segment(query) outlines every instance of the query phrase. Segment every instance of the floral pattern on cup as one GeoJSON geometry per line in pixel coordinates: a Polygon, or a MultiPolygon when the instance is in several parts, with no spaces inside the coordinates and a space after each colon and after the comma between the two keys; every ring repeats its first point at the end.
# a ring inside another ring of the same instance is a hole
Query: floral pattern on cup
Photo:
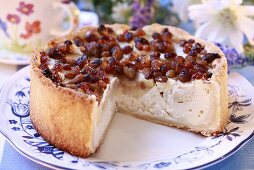
{"type": "Polygon", "coordinates": [[[1,29],[8,38],[9,36],[9,35],[7,31],[7,25],[3,20],[2,21],[0,17],[0,31],[1,29]]]}
{"type": "Polygon", "coordinates": [[[26,32],[25,34],[21,34],[21,37],[25,39],[27,39],[31,37],[32,35],[40,33],[41,30],[40,25],[41,25],[40,21],[37,20],[31,23],[27,22],[26,22],[25,26],[26,32]]]}
{"type": "Polygon", "coordinates": [[[26,4],[26,3],[22,1],[22,2],[19,3],[19,6],[16,10],[23,14],[28,15],[29,15],[34,12],[33,9],[34,5],[32,4],[28,4],[30,3],[26,4]]]}
{"type": "Polygon", "coordinates": [[[38,20],[32,21],[27,21],[25,25],[25,32],[19,32],[20,28],[18,28],[19,23],[23,20],[29,20],[28,16],[33,14],[34,10],[34,5],[30,3],[26,3],[23,1],[21,1],[16,9],[16,11],[11,13],[7,14],[6,19],[6,21],[0,18],[0,30],[4,31],[5,36],[9,38],[12,44],[7,47],[14,51],[21,52],[27,52],[31,50],[30,48],[30,44],[23,44],[21,39],[26,40],[31,39],[32,37],[41,32],[41,22],[38,20]],[[14,29],[8,29],[8,23],[9,25],[10,23],[13,28],[14,29]]]}
{"type": "Polygon", "coordinates": [[[20,22],[20,17],[18,15],[14,14],[8,14],[7,17],[6,17],[9,22],[13,24],[19,24],[20,22]]]}

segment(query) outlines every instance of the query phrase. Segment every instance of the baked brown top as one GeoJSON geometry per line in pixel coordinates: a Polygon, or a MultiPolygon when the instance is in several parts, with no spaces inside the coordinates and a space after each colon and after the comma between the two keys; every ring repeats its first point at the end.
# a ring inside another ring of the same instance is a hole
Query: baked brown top
{"type": "Polygon", "coordinates": [[[91,27],[83,34],[78,34],[71,38],[65,37],[64,41],[60,42],[52,40],[48,45],[47,49],[40,51],[40,63],[39,67],[44,75],[53,81],[56,85],[69,88],[89,94],[94,94],[99,102],[111,78],[116,76],[120,78],[126,77],[131,80],[135,80],[138,74],[142,74],[145,79],[150,79],[156,82],[167,82],[168,79],[175,79],[176,81],[187,82],[197,79],[209,80],[213,75],[210,71],[213,67],[212,62],[216,59],[222,57],[216,53],[208,53],[203,45],[193,39],[182,40],[177,38],[165,27],[160,31],[154,31],[152,35],[148,35],[143,29],[132,30],[126,29],[120,33],[110,27],[102,25],[97,27],[91,27]],[[178,54],[179,49],[184,53],[178,54]]]}

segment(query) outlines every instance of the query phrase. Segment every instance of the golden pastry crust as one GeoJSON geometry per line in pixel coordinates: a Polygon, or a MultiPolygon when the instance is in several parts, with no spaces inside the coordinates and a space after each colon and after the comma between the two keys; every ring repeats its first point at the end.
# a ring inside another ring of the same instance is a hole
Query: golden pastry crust
{"type": "Polygon", "coordinates": [[[91,136],[92,134],[92,114],[94,105],[97,105],[97,102],[94,97],[91,97],[83,93],[75,91],[70,89],[57,86],[49,79],[44,76],[39,68],[37,63],[38,61],[36,57],[39,54],[35,51],[33,59],[31,63],[31,78],[30,109],[30,117],[33,124],[35,128],[39,133],[45,140],[59,148],[64,150],[74,155],[84,157],[88,156],[95,151],[91,150],[92,140],[91,136]]]}
{"type": "MultiPolygon", "coordinates": [[[[96,151],[96,148],[92,148],[93,128],[93,114],[98,106],[95,96],[87,94],[63,87],[57,86],[49,79],[44,76],[39,68],[40,62],[40,49],[35,51],[31,61],[31,81],[30,104],[30,114],[31,120],[35,128],[38,132],[45,140],[59,148],[74,155],[82,157],[87,157],[96,151]]],[[[164,26],[157,24],[153,24],[143,28],[147,34],[151,34],[156,31],[158,32],[167,27],[171,33],[176,37],[180,39],[187,39],[191,38],[205,46],[209,52],[217,53],[222,57],[213,61],[214,66],[212,80],[220,84],[220,106],[221,110],[220,115],[221,119],[219,128],[213,131],[197,131],[205,136],[209,136],[217,133],[223,130],[228,120],[228,105],[227,82],[227,63],[224,55],[219,48],[213,44],[192,36],[178,28],[168,26],[164,26]]],[[[95,27],[85,27],[64,37],[53,38],[49,43],[61,43],[68,39],[72,39],[79,35],[84,35],[86,31],[93,29],[95,27]]],[[[115,32],[121,33],[130,28],[125,25],[116,24],[112,25],[107,25],[107,27],[111,27],[115,32]]],[[[134,115],[134,116],[154,122],[170,126],[176,126],[167,121],[161,120],[154,120],[145,116],[134,115]]]]}

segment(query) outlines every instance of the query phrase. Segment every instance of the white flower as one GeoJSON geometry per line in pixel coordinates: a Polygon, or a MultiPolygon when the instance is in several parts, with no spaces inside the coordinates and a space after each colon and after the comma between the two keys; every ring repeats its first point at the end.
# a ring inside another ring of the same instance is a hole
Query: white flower
{"type": "Polygon", "coordinates": [[[181,21],[185,21],[184,22],[188,20],[189,19],[188,14],[188,8],[190,5],[197,4],[201,2],[201,0],[172,0],[173,4],[173,8],[174,12],[176,12],[178,15],[181,21]]]}
{"type": "Polygon", "coordinates": [[[201,4],[189,6],[189,16],[191,20],[193,20],[197,28],[196,36],[212,41],[222,43],[229,46],[233,47],[240,52],[244,51],[243,47],[244,35],[245,35],[250,43],[254,46],[254,40],[253,42],[254,34],[254,20],[249,17],[254,16],[254,6],[246,5],[241,5],[243,0],[203,0],[201,4]]]}
{"type": "Polygon", "coordinates": [[[122,23],[126,22],[131,10],[130,5],[127,4],[129,3],[117,3],[117,5],[115,5],[112,9],[112,17],[116,22],[120,22],[122,23]]]}

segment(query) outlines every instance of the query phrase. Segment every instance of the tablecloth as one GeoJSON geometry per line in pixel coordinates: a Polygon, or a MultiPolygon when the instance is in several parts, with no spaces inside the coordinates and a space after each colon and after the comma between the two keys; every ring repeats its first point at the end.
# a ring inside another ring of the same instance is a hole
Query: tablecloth
{"type": "MultiPolygon", "coordinates": [[[[47,170],[48,168],[33,162],[22,155],[15,150],[4,138],[0,133],[0,170],[6,170],[4,169],[13,170],[47,170]]],[[[233,170],[246,169],[254,169],[254,138],[247,143],[243,146],[235,153],[231,156],[220,162],[205,169],[211,170],[214,169],[228,169],[233,170]]],[[[16,66],[0,64],[0,88],[7,79],[18,70],[23,66],[16,66]]],[[[237,71],[250,81],[254,85],[254,66],[250,66],[239,69],[234,70],[237,71]]]]}

